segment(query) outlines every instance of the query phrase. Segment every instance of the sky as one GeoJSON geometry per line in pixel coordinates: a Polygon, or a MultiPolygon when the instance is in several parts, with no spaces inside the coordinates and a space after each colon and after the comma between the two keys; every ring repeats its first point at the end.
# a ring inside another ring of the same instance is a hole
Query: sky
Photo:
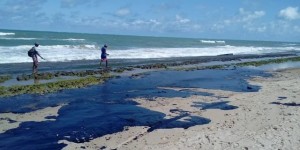
{"type": "Polygon", "coordinates": [[[300,0],[0,0],[0,29],[7,29],[31,30],[46,31],[71,32],[106,34],[153,36],[176,37],[185,37],[215,39],[261,40],[268,41],[289,41],[300,42],[300,0]]]}

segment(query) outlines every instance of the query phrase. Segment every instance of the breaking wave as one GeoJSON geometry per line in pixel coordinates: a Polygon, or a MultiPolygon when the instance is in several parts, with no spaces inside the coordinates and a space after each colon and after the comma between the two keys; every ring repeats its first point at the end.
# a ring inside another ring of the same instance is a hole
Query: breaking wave
{"type": "Polygon", "coordinates": [[[9,32],[0,32],[0,36],[15,35],[15,33],[9,32]]]}
{"type": "Polygon", "coordinates": [[[225,44],[225,41],[221,41],[217,40],[219,41],[209,40],[200,40],[201,43],[210,44],[225,44]]]}
{"type": "MultiPolygon", "coordinates": [[[[216,46],[196,48],[143,48],[121,49],[108,49],[109,59],[132,59],[163,58],[180,57],[203,56],[213,56],[231,53],[234,54],[259,54],[277,52],[283,52],[292,50],[296,51],[300,51],[300,47],[273,47],[233,46],[226,45],[224,46],[216,46]]],[[[56,62],[60,62],[76,60],[91,60],[100,58],[100,47],[96,45],[63,45],[45,46],[41,45],[37,50],[39,51],[41,55],[47,59],[46,61],[56,62]]],[[[31,58],[27,56],[27,52],[33,45],[24,45],[20,46],[0,46],[0,64],[9,63],[13,63],[32,62],[31,58]]]]}

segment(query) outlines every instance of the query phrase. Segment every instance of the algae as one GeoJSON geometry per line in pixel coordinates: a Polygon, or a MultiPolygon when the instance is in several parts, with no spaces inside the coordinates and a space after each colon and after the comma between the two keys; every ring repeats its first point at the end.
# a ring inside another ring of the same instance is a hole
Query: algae
{"type": "Polygon", "coordinates": [[[11,75],[1,75],[0,78],[0,83],[2,83],[13,78],[12,77],[11,75]]]}
{"type": "Polygon", "coordinates": [[[292,61],[290,62],[300,61],[300,57],[291,57],[289,58],[285,58],[273,59],[265,60],[257,61],[249,62],[237,63],[236,65],[241,67],[246,66],[260,66],[268,64],[272,64],[273,63],[277,64],[292,61]]]}
{"type": "Polygon", "coordinates": [[[57,77],[64,76],[72,76],[85,77],[91,75],[103,74],[108,72],[111,70],[106,69],[104,70],[94,70],[76,71],[65,71],[47,72],[39,73],[35,75],[29,74],[30,75],[23,74],[16,77],[17,81],[25,81],[33,79],[46,80],[50,80],[57,77]]]}
{"type": "Polygon", "coordinates": [[[80,88],[92,85],[100,84],[104,82],[108,79],[114,77],[108,74],[103,74],[101,77],[89,76],[85,78],[76,79],[60,81],[47,83],[42,84],[28,85],[5,87],[0,86],[0,97],[12,96],[16,95],[25,94],[42,94],[54,92],[64,89],[69,89],[80,88]]]}

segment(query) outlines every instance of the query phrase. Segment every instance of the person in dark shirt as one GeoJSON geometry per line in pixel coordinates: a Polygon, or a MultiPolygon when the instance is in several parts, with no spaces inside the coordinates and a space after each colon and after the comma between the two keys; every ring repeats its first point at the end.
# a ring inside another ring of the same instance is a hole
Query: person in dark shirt
{"type": "Polygon", "coordinates": [[[110,54],[106,53],[108,45],[107,47],[106,43],[101,49],[101,57],[100,66],[101,68],[101,64],[104,60],[106,63],[106,67],[108,67],[108,61],[107,56],[110,54]]]}
{"type": "Polygon", "coordinates": [[[31,52],[32,50],[32,54],[33,66],[33,72],[34,76],[38,71],[37,69],[38,67],[38,57],[37,56],[41,57],[40,58],[45,60],[39,53],[36,49],[39,45],[38,43],[33,44],[36,46],[32,47],[31,52]]]}

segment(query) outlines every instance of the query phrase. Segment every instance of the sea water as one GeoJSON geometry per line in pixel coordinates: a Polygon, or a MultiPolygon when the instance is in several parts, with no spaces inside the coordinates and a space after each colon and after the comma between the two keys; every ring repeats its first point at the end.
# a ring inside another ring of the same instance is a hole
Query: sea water
{"type": "Polygon", "coordinates": [[[156,37],[119,35],[89,34],[85,33],[70,33],[58,32],[36,31],[4,30],[0,30],[0,64],[32,62],[31,58],[27,56],[27,51],[33,46],[35,42],[39,43],[40,45],[37,49],[39,52],[46,60],[40,60],[46,62],[63,62],[75,60],[94,60],[100,58],[100,50],[103,45],[107,43],[108,47],[109,59],[139,59],[162,58],[182,57],[205,56],[213,56],[231,53],[232,54],[255,54],[272,53],[292,51],[296,52],[300,51],[300,43],[294,42],[282,42],[260,41],[231,40],[219,39],[189,38],[156,37]]]}

